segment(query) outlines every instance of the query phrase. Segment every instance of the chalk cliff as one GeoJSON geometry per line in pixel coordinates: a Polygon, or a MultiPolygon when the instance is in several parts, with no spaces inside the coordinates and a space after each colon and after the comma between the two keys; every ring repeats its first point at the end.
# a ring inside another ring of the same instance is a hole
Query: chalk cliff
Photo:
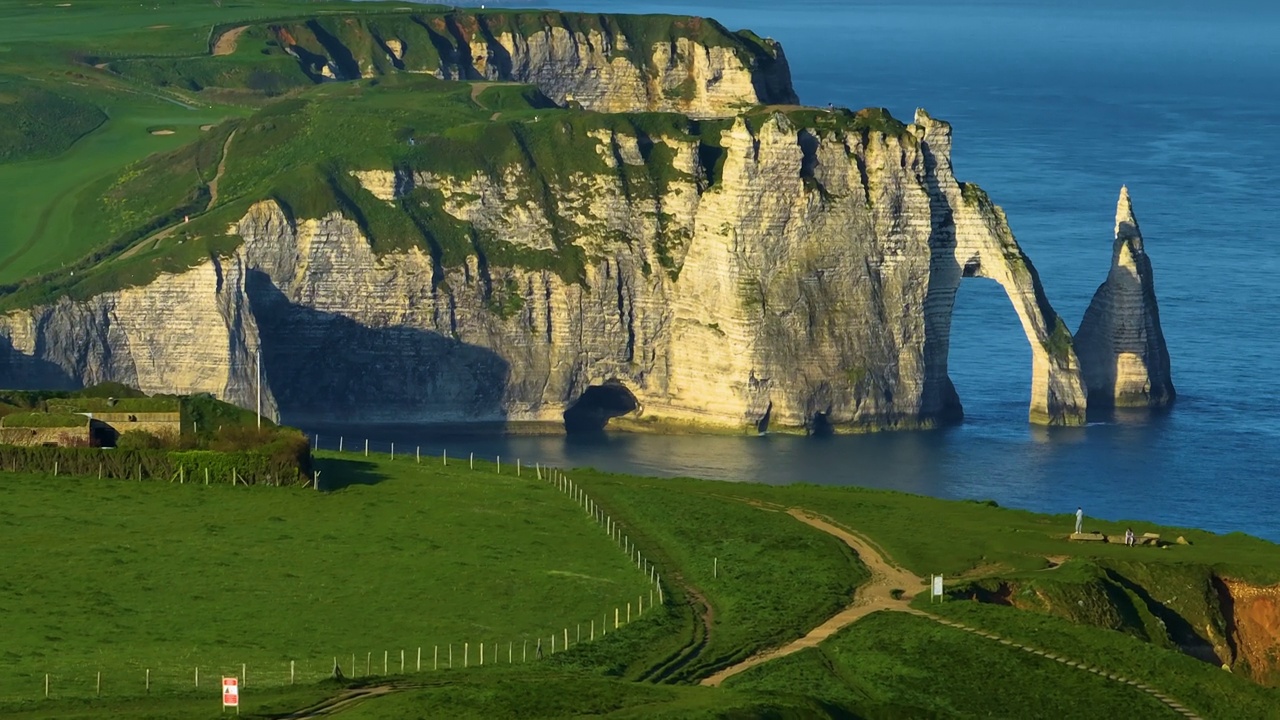
{"type": "Polygon", "coordinates": [[[629,15],[606,15],[532,11],[475,12],[456,10],[444,13],[357,14],[268,24],[259,35],[273,38],[274,43],[297,58],[302,70],[315,79],[356,79],[406,72],[428,73],[447,80],[511,81],[536,85],[549,99],[562,106],[572,100],[588,110],[607,112],[665,111],[701,118],[727,116],[754,105],[798,102],[792,87],[787,61],[780,44],[745,31],[733,33],[711,19],[629,15]]]}
{"type": "Polygon", "coordinates": [[[1122,187],[1117,207],[1112,262],[1107,279],[1096,292],[1084,316],[1075,339],[1090,404],[1095,407],[1163,407],[1172,403],[1176,395],[1171,379],[1170,360],[1160,322],[1151,263],[1145,251],[1143,238],[1133,211],[1127,187],[1122,187]]]}
{"type": "Polygon", "coordinates": [[[254,352],[262,349],[269,406],[286,422],[555,422],[591,388],[607,390],[614,407],[631,408],[631,425],[726,430],[851,431],[932,426],[957,420],[963,411],[947,373],[951,312],[960,279],[979,276],[1000,282],[1012,301],[1033,351],[1030,421],[1047,424],[1082,424],[1086,399],[1070,334],[1045,297],[1034,268],[1017,244],[1002,213],[977,187],[956,182],[951,165],[952,127],[921,112],[905,127],[883,114],[757,109],[693,136],[680,132],[644,134],[621,124],[578,134],[571,124],[550,128],[595,159],[572,173],[552,173],[545,162],[466,171],[423,164],[394,170],[350,168],[387,212],[410,211],[433,197],[446,221],[475,237],[502,237],[507,258],[469,249],[454,263],[434,245],[377,250],[360,219],[337,210],[306,218],[264,195],[228,231],[242,240],[235,249],[144,285],[9,312],[0,317],[0,365],[9,369],[5,385],[123,381],[151,392],[206,392],[251,406],[254,352]],[[579,258],[571,270],[548,263],[564,257],[579,258]]]}

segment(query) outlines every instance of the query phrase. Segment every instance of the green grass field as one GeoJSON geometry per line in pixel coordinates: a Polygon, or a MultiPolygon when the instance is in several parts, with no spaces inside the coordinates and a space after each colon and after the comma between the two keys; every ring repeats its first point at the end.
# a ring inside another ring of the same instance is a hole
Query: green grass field
{"type": "Polygon", "coordinates": [[[1159,720],[1170,716],[1169,710],[1139,690],[926,619],[903,614],[882,612],[871,616],[824,642],[821,646],[751,670],[726,682],[726,688],[752,690],[781,696],[794,695],[799,687],[809,696],[869,718],[982,717],[1065,718],[1118,717],[1159,720]]]}
{"type": "Polygon", "coordinates": [[[287,682],[290,660],[300,681],[313,682],[329,674],[336,656],[347,674],[366,672],[366,659],[382,675],[384,650],[394,656],[397,673],[401,649],[416,670],[418,646],[433,666],[436,646],[460,668],[469,642],[469,664],[479,664],[481,642],[490,665],[497,642],[504,663],[512,646],[518,662],[540,637],[548,652],[553,631],[560,646],[565,627],[576,644],[578,627],[649,591],[647,581],[569,499],[534,479],[417,465],[407,461],[322,458],[322,482],[353,483],[336,492],[96,481],[0,474],[7,500],[0,512],[0,544],[25,550],[11,555],[4,572],[0,600],[8,615],[5,651],[0,660],[0,699],[11,702],[40,696],[48,672],[54,697],[91,697],[100,670],[105,693],[115,697],[142,695],[146,670],[150,669],[153,695],[191,688],[197,665],[209,679],[247,663],[249,682],[275,687],[287,682]]]}
{"type": "MultiPolygon", "coordinates": [[[[339,696],[349,687],[323,682],[335,657],[358,686],[395,685],[397,691],[345,707],[340,717],[790,717],[1038,717],[1057,707],[1062,718],[1122,713],[1138,718],[1168,715],[1144,693],[925,619],[883,612],[866,618],[810,650],[753,668],[718,690],[685,686],[725,664],[804,633],[846,603],[866,571],[843,543],[758,502],[825,512],[860,530],[868,512],[884,514],[866,535],[886,547],[919,530],[926,509],[959,524],[976,511],[996,525],[1051,523],[1055,518],[879,491],[639,478],[580,470],[569,472],[662,574],[667,602],[624,628],[603,634],[613,608],[647,599],[650,586],[595,522],[555,486],[505,464],[500,476],[490,464],[440,463],[440,459],[324,453],[319,459],[325,491],[117,482],[0,474],[7,500],[0,512],[0,541],[23,549],[1,575],[0,601],[14,619],[0,667],[0,712],[17,717],[214,717],[209,690],[193,686],[196,665],[204,682],[247,665],[246,716],[273,717],[339,696]],[[567,628],[573,650],[524,664],[525,639],[561,649],[567,628]],[[455,670],[435,670],[437,645],[445,665],[451,644],[455,670]],[[98,671],[103,673],[103,698],[92,698],[98,671]],[[468,670],[460,670],[462,643],[468,643],[468,670]],[[42,698],[45,672],[50,674],[51,700],[42,698]],[[481,642],[486,643],[486,667],[477,668],[481,642]],[[424,671],[417,672],[417,647],[424,647],[424,671]],[[143,690],[147,669],[151,671],[151,698],[143,690]],[[288,686],[291,659],[299,686],[288,686]]],[[[954,600],[925,609],[1151,683],[1206,716],[1269,717],[1277,692],[1149,641],[1036,613],[954,600]]],[[[1198,560],[1222,559],[1243,550],[1261,568],[1276,566],[1275,545],[1212,535],[1200,539],[1198,560]]],[[[1168,581],[1169,553],[1190,549],[1152,550],[1151,583],[1168,581]]],[[[1016,564],[1015,546],[986,531],[994,558],[1016,564]]],[[[928,542],[929,551],[962,563],[969,549],[928,542]]],[[[1048,528],[1028,550],[1034,558],[1054,540],[1048,528]]],[[[1068,563],[1059,571],[1063,583],[1088,580],[1068,563]]]]}

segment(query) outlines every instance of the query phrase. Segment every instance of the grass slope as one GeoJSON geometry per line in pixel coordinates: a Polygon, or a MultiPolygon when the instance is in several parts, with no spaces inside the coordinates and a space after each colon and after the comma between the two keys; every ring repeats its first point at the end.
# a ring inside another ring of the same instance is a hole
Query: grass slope
{"type": "Polygon", "coordinates": [[[6,644],[0,660],[0,702],[36,698],[48,672],[56,697],[91,696],[97,671],[112,697],[142,695],[144,671],[150,668],[153,696],[187,689],[198,665],[208,679],[248,664],[249,682],[273,687],[288,682],[289,661],[295,661],[299,681],[312,682],[329,674],[335,655],[349,675],[352,652],[363,675],[367,652],[381,674],[383,651],[409,651],[409,664],[416,667],[416,648],[423,645],[429,663],[435,646],[453,644],[455,665],[462,666],[462,642],[470,643],[470,662],[478,661],[478,642],[507,644],[536,639],[589,620],[649,589],[644,579],[573,504],[548,486],[529,479],[380,458],[319,460],[323,481],[352,483],[344,489],[328,493],[243,487],[110,482],[0,474],[7,496],[0,514],[0,545],[32,549],[9,557],[0,586],[0,605],[6,608],[6,644]]]}
{"type": "Polygon", "coordinates": [[[883,612],[873,615],[823,642],[820,646],[750,670],[726,682],[726,688],[763,692],[783,697],[803,693],[873,720],[881,718],[1046,718],[1081,719],[1107,717],[1160,720],[1169,717],[1169,710],[1139,690],[926,619],[909,615],[883,612]]]}
{"type": "Polygon", "coordinates": [[[1186,706],[1207,718],[1274,718],[1280,715],[1280,690],[1257,686],[1244,678],[1177,652],[1166,650],[1121,633],[1078,625],[1062,619],[1024,612],[1010,608],[971,602],[946,602],[932,606],[929,611],[1030,646],[1046,649],[1069,658],[1085,661],[1108,671],[1121,673],[1128,678],[1143,681],[1169,693],[1186,706]]]}

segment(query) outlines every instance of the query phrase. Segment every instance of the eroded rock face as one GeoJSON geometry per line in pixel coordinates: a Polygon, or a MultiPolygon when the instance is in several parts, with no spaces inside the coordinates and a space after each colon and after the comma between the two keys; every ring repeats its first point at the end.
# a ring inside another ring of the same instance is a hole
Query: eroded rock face
{"type": "Polygon", "coordinates": [[[1170,360],[1160,323],[1152,270],[1127,189],[1122,187],[1117,207],[1112,262],[1108,278],[1097,290],[1082,320],[1076,340],[1090,404],[1096,408],[1117,407],[1165,407],[1173,402],[1176,394],[1171,379],[1170,360]]]}
{"type": "Polygon", "coordinates": [[[323,29],[324,22],[269,24],[268,29],[311,74],[327,79],[349,80],[398,71],[428,73],[449,80],[521,82],[533,85],[561,107],[574,102],[589,110],[604,112],[677,112],[698,118],[733,116],[740,109],[761,104],[796,104],[786,56],[777,42],[727,30],[710,19],[524,11],[477,13],[455,10],[440,14],[339,18],[339,28],[323,29]]]}
{"type": "Polygon", "coordinates": [[[959,280],[969,275],[1000,281],[1015,306],[1033,349],[1031,421],[1052,424],[1082,423],[1085,399],[1070,336],[1045,298],[1034,269],[1017,245],[1002,214],[979,189],[956,182],[950,165],[951,126],[920,112],[905,132],[844,132],[798,127],[783,113],[739,117],[720,137],[724,153],[716,167],[704,166],[695,140],[661,137],[677,170],[659,195],[636,194],[622,173],[640,158],[636,138],[611,131],[585,136],[609,161],[605,173],[578,175],[545,190],[546,203],[527,204],[520,168],[456,177],[430,173],[360,172],[359,181],[389,201],[419,185],[444,195],[446,213],[493,232],[524,233],[531,252],[544,244],[538,227],[572,228],[570,240],[587,258],[580,283],[548,270],[496,266],[471,255],[461,266],[443,267],[420,249],[375,255],[357,223],[338,214],[294,221],[271,200],[255,204],[233,229],[245,242],[229,256],[140,287],[0,316],[0,364],[19,369],[6,385],[36,384],[39,372],[61,372],[73,384],[118,380],[152,392],[206,392],[251,406],[254,351],[262,347],[269,405],[287,422],[556,422],[590,386],[622,385],[635,400],[634,425],[803,431],[829,425],[839,431],[927,427],[959,419],[961,407],[946,372],[951,310],[959,280]]]}

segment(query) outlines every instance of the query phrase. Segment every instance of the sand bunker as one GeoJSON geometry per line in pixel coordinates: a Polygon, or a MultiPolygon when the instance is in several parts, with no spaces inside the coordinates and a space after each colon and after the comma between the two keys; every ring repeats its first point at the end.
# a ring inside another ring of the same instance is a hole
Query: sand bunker
{"type": "Polygon", "coordinates": [[[216,127],[212,124],[204,124],[206,125],[201,125],[199,129],[202,131],[207,132],[213,128],[214,127],[216,127]]]}
{"type": "Polygon", "coordinates": [[[150,131],[150,134],[158,136],[163,136],[176,134],[174,130],[166,129],[156,130],[150,131]]]}

